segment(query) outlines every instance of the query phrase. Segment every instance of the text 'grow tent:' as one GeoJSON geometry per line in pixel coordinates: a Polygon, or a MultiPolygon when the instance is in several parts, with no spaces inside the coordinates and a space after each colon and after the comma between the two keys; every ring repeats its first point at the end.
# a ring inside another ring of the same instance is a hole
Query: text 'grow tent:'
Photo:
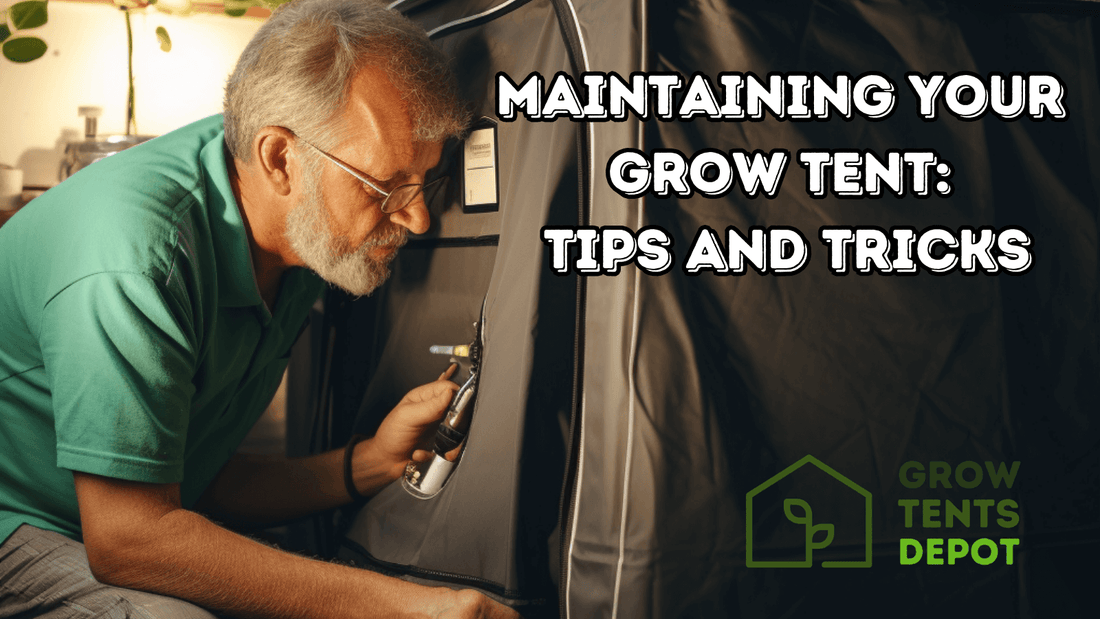
{"type": "Polygon", "coordinates": [[[339,446],[353,433],[369,433],[408,389],[436,378],[447,362],[429,348],[481,342],[479,385],[465,451],[441,491],[424,500],[395,483],[361,508],[342,513],[332,531],[330,552],[357,565],[427,584],[476,588],[518,608],[525,616],[602,617],[1081,617],[1095,614],[1100,505],[1097,303],[1097,214],[1100,183],[1100,111],[1094,2],[722,1],[412,0],[395,3],[447,52],[493,146],[498,173],[495,202],[470,208],[463,144],[450,145],[438,172],[449,180],[429,197],[434,229],[402,248],[390,282],[371,299],[327,298],[314,448],[339,446]],[[500,120],[493,105],[498,72],[518,83],[532,73],[581,75],[593,71],[704,73],[881,73],[903,86],[906,73],[1054,73],[1065,83],[1066,120],[919,118],[913,93],[900,87],[897,110],[886,120],[641,121],[635,114],[620,122],[500,120]],[[727,151],[932,149],[953,166],[950,196],[816,199],[807,194],[805,170],[793,162],[774,199],[733,191],[721,197],[624,198],[607,186],[608,159],[624,148],[727,151]],[[832,274],[818,234],[822,226],[1023,227],[1034,237],[1032,269],[1024,274],[832,274]],[[665,275],[648,275],[629,264],[616,276],[560,276],[551,272],[540,230],[545,226],[659,226],[671,234],[678,264],[665,275]],[[812,250],[806,269],[793,275],[685,273],[678,263],[702,226],[718,231],[782,225],[803,232],[812,250]],[[941,566],[928,539],[942,539],[941,566]],[[1003,539],[1018,539],[1010,564],[1003,539]]]}

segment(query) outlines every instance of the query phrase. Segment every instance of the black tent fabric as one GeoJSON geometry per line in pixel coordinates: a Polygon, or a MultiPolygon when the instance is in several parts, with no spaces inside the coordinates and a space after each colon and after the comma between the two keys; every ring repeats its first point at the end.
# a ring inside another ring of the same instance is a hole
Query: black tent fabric
{"type": "Polygon", "coordinates": [[[430,345],[469,343],[484,305],[484,359],[469,440],[453,475],[436,498],[420,500],[396,484],[339,523],[339,556],[355,564],[428,584],[477,587],[528,616],[599,617],[1085,617],[1096,613],[1098,568],[1089,559],[1100,546],[1100,425],[1098,419],[1097,209],[1100,202],[1100,101],[1095,2],[961,3],[857,0],[622,2],[569,0],[407,1],[394,6],[422,24],[449,55],[478,114],[496,120],[500,210],[475,214],[462,208],[461,145],[451,145],[439,170],[456,182],[429,197],[436,225],[401,251],[391,282],[372,299],[329,298],[325,316],[336,331],[325,403],[333,446],[353,432],[369,432],[407,389],[436,377],[445,361],[428,353],[430,345]],[[754,73],[882,74],[899,86],[897,110],[886,120],[643,121],[634,115],[621,122],[501,120],[494,114],[498,72],[518,81],[537,71],[546,78],[595,72],[754,73]],[[623,197],[605,179],[606,162],[625,148],[767,152],[778,149],[934,150],[952,166],[950,196],[853,199],[808,196],[804,169],[793,161],[775,197],[623,197]],[[1025,274],[832,274],[819,228],[837,226],[1023,228],[1032,234],[1032,266],[1025,274]],[[905,73],[1055,73],[1065,85],[1066,120],[920,118],[905,73]],[[677,265],[662,276],[627,265],[615,276],[554,275],[542,226],[659,226],[672,236],[677,265]],[[802,271],[788,275],[686,273],[679,265],[701,228],[787,226],[809,239],[810,259],[802,271]]]}

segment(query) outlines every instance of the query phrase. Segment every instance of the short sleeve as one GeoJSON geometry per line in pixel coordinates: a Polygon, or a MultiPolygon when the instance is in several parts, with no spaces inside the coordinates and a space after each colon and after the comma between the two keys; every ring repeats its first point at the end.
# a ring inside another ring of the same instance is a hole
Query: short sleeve
{"type": "Polygon", "coordinates": [[[166,483],[181,482],[198,346],[186,310],[180,299],[145,275],[130,273],[97,273],[74,282],[48,302],[43,313],[39,338],[54,411],[57,446],[57,467],[135,481],[166,483]]]}

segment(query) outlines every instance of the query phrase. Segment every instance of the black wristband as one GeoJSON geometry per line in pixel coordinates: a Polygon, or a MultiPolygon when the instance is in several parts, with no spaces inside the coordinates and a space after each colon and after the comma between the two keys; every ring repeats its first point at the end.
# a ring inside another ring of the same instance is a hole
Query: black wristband
{"type": "Polygon", "coordinates": [[[360,442],[369,438],[367,435],[357,434],[351,437],[345,448],[343,463],[344,481],[346,490],[353,502],[365,502],[368,498],[359,493],[355,485],[352,472],[352,459],[355,447],[360,442]]]}

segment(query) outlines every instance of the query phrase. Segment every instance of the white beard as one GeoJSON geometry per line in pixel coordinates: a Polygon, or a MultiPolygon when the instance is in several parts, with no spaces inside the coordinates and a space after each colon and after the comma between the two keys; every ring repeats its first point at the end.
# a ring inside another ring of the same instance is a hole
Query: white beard
{"type": "Polygon", "coordinates": [[[323,279],[355,296],[368,296],[390,276],[389,264],[397,253],[392,252],[382,259],[373,258],[369,253],[380,247],[401,247],[407,240],[407,230],[384,219],[378,223],[388,228],[376,228],[359,247],[351,249],[347,237],[334,237],[329,226],[319,186],[320,170],[315,166],[309,166],[304,175],[303,200],[288,214],[286,220],[286,234],[292,248],[306,265],[323,279]]]}

